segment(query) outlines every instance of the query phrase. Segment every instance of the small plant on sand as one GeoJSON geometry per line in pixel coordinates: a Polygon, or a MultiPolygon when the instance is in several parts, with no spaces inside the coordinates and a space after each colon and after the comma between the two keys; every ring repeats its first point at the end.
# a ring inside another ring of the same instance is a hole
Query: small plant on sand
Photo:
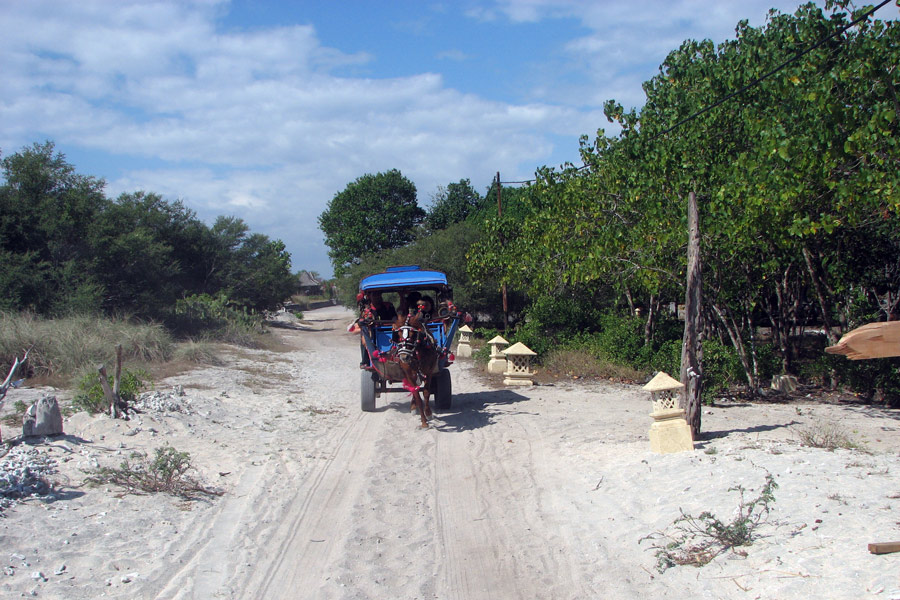
{"type": "Polygon", "coordinates": [[[696,518],[681,511],[681,516],[672,523],[671,531],[658,532],[642,538],[641,542],[648,539],[654,542],[652,548],[656,550],[657,568],[660,573],[675,565],[691,565],[699,567],[707,564],[723,552],[751,544],[755,537],[755,529],[767,519],[769,512],[769,504],[775,502],[774,491],[778,486],[771,474],[767,474],[765,483],[758,497],[750,501],[744,500],[745,489],[739,485],[728,490],[739,492],[739,505],[735,515],[730,522],[724,522],[706,510],[696,518]]]}
{"type": "Polygon", "coordinates": [[[102,467],[89,472],[85,482],[91,484],[113,484],[121,486],[133,493],[144,492],[152,493],[163,492],[186,498],[191,498],[201,495],[222,495],[222,491],[206,487],[187,473],[193,468],[188,452],[180,452],[169,446],[155,449],[155,455],[151,461],[143,454],[135,452],[117,468],[102,467]]]}
{"type": "Polygon", "coordinates": [[[829,421],[817,421],[797,430],[797,434],[802,445],[817,448],[822,448],[832,451],[839,448],[857,450],[867,452],[865,445],[853,439],[839,424],[829,421]]]}
{"type": "MultiPolygon", "coordinates": [[[[77,391],[73,399],[73,404],[76,408],[93,413],[103,412],[108,408],[109,404],[104,394],[99,378],[99,374],[95,370],[82,376],[77,385],[77,391]]],[[[141,369],[132,370],[123,369],[120,379],[119,396],[127,406],[134,402],[137,396],[144,388],[150,377],[148,373],[141,369]]],[[[114,382],[113,375],[108,375],[108,383],[112,387],[114,382]]]]}
{"type": "Polygon", "coordinates": [[[24,417],[28,407],[22,400],[16,400],[13,405],[14,412],[6,415],[3,418],[3,422],[10,427],[22,427],[24,417]]]}

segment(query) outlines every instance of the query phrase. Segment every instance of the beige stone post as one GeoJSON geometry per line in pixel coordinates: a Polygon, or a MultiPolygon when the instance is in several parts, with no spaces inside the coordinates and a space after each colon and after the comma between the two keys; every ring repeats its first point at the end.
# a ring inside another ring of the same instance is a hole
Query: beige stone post
{"type": "Polygon", "coordinates": [[[506,385],[533,385],[531,378],[533,374],[530,368],[531,358],[537,354],[520,342],[502,351],[507,359],[507,369],[504,374],[505,378],[503,383],[506,385]]]}
{"type": "Polygon", "coordinates": [[[685,386],[664,372],[658,372],[643,389],[650,392],[653,410],[650,415],[654,420],[649,432],[651,450],[657,453],[671,453],[689,450],[693,450],[693,442],[690,428],[686,422],[684,410],[678,406],[679,393],[685,386]]]}
{"type": "Polygon", "coordinates": [[[458,329],[459,336],[459,340],[456,353],[456,356],[460,357],[469,358],[472,356],[472,349],[470,343],[470,337],[473,331],[468,325],[464,325],[458,329]]]}
{"type": "Polygon", "coordinates": [[[499,335],[487,342],[491,347],[490,359],[487,368],[488,373],[495,374],[503,374],[507,369],[507,360],[499,348],[501,346],[508,346],[510,343],[500,336],[499,335]]]}

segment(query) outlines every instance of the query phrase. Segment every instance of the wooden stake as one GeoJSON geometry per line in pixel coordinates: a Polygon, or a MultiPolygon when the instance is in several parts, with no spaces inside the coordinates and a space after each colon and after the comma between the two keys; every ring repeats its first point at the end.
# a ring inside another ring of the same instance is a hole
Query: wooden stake
{"type": "Polygon", "coordinates": [[[884,542],[880,543],[868,543],[868,551],[873,554],[885,554],[889,553],[900,552],[900,542],[884,542]]]}
{"type": "Polygon", "coordinates": [[[102,388],[105,396],[109,404],[110,416],[113,418],[118,418],[118,413],[117,398],[109,384],[105,366],[106,365],[98,365],[98,370],[100,382],[102,388]]]}

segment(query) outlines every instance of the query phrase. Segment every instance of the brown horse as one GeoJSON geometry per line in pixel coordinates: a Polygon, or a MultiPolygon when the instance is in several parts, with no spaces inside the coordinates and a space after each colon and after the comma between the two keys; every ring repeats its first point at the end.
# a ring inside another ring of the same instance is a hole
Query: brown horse
{"type": "Polygon", "coordinates": [[[404,375],[403,386],[412,394],[411,410],[419,409],[422,428],[428,428],[427,419],[433,415],[429,405],[431,377],[439,371],[439,353],[433,338],[417,314],[407,316],[400,315],[393,326],[393,337],[397,361],[404,375]]]}

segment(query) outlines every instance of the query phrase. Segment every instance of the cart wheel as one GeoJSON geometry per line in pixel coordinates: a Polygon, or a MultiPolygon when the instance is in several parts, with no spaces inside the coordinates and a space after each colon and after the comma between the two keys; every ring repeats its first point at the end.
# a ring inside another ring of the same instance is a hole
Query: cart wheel
{"type": "Polygon", "coordinates": [[[431,389],[434,399],[436,409],[441,410],[447,410],[451,408],[452,398],[452,384],[450,371],[446,369],[441,369],[432,379],[431,389]]]}
{"type": "Polygon", "coordinates": [[[367,412],[371,412],[375,410],[376,387],[375,376],[372,372],[364,370],[361,373],[361,410],[367,412]]]}

